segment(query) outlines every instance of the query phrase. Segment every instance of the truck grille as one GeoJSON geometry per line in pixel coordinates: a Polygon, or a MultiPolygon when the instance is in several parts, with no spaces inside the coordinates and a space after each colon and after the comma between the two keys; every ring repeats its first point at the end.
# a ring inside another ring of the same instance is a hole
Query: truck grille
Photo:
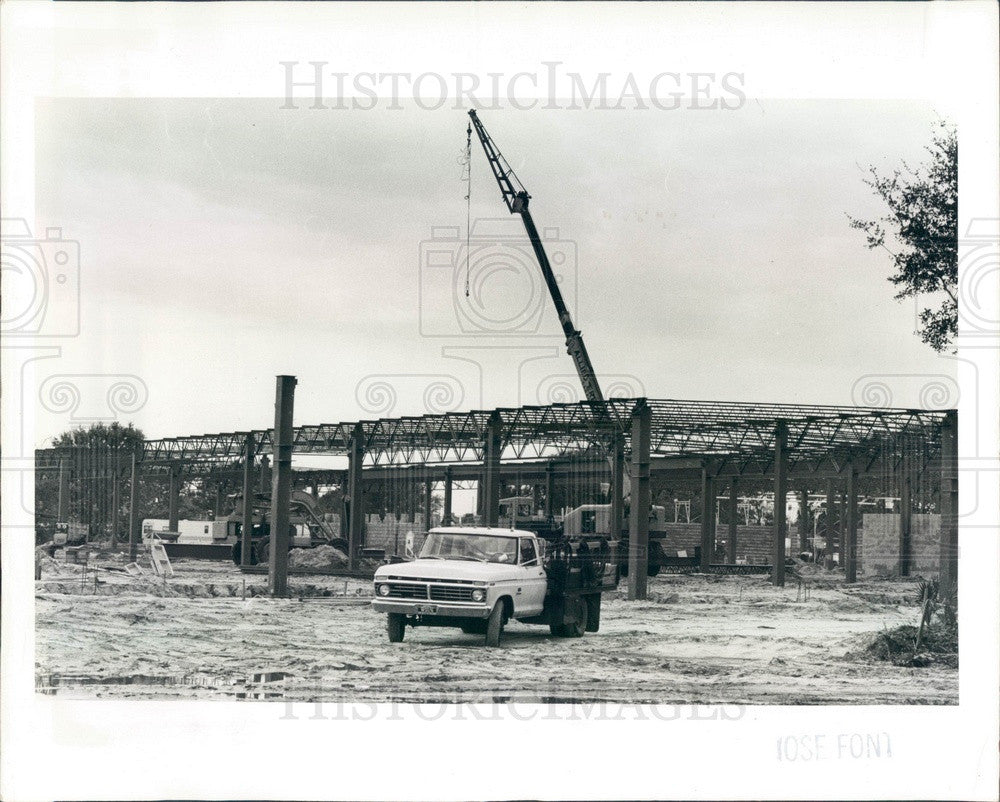
{"type": "Polygon", "coordinates": [[[471,601],[473,587],[461,587],[437,585],[432,585],[430,588],[430,599],[440,601],[471,601]]]}
{"type": "Polygon", "coordinates": [[[427,599],[427,586],[423,584],[404,584],[393,582],[389,583],[389,598],[427,599]]]}

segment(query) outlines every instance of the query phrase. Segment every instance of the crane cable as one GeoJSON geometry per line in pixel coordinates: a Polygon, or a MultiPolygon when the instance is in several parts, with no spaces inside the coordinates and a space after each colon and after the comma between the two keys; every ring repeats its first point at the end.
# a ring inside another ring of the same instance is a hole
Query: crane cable
{"type": "Polygon", "coordinates": [[[466,299],[470,294],[470,265],[471,243],[471,136],[472,130],[470,121],[467,128],[467,141],[464,158],[465,164],[464,175],[467,185],[467,191],[465,197],[467,204],[467,225],[466,270],[465,285],[464,289],[466,299]]]}

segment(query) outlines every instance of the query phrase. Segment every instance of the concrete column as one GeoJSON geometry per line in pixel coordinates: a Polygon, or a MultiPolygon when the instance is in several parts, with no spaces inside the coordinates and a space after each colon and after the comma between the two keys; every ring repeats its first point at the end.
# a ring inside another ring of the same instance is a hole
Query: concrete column
{"type": "Polygon", "coordinates": [[[141,533],[141,521],[139,515],[140,491],[140,483],[138,459],[138,455],[133,452],[131,460],[131,477],[129,523],[129,562],[135,562],[137,558],[138,546],[141,533]]]}
{"type": "Polygon", "coordinates": [[[362,469],[365,445],[365,438],[363,428],[359,422],[355,427],[350,443],[348,459],[348,491],[345,504],[348,524],[349,564],[351,569],[356,571],[362,545],[364,516],[363,477],[362,469]]]}
{"type": "Polygon", "coordinates": [[[484,447],[484,489],[483,493],[484,513],[484,525],[489,526],[499,526],[500,472],[500,463],[502,446],[501,439],[501,421],[498,413],[494,412],[491,416],[487,425],[484,447]]]}
{"type": "Polygon", "coordinates": [[[434,483],[432,479],[426,479],[425,484],[424,501],[425,529],[429,530],[432,525],[431,519],[433,496],[433,487],[434,483]]]}
{"type": "Polygon", "coordinates": [[[177,532],[179,524],[178,516],[179,496],[179,466],[171,465],[169,469],[168,508],[168,530],[172,532],[177,532]]]}
{"type": "Polygon", "coordinates": [[[703,468],[702,473],[701,491],[702,501],[701,532],[701,553],[700,566],[703,571],[707,570],[714,558],[715,540],[715,501],[714,478],[709,472],[707,468],[703,468]]]}
{"type": "Polygon", "coordinates": [[[632,415],[630,493],[629,550],[629,570],[627,599],[632,600],[644,600],[647,596],[648,542],[649,532],[651,412],[644,400],[639,400],[632,415]]]}
{"type": "Polygon", "coordinates": [[[283,597],[287,595],[287,578],[290,541],[289,536],[289,509],[292,473],[294,391],[297,382],[295,376],[279,375],[276,379],[275,416],[273,443],[273,458],[274,466],[271,490],[269,568],[269,590],[272,597],[283,597]]]}
{"type": "Polygon", "coordinates": [[[842,547],[845,572],[845,582],[850,583],[856,582],[857,576],[857,546],[858,516],[858,473],[852,461],[848,466],[847,477],[847,501],[845,535],[842,547]]]}
{"type": "Polygon", "coordinates": [[[738,511],[738,477],[732,476],[729,483],[728,516],[728,531],[726,560],[728,564],[735,564],[737,559],[737,543],[738,511]]]}
{"type": "Polygon", "coordinates": [[[901,469],[900,496],[899,569],[901,577],[909,576],[911,559],[912,499],[912,463],[908,442],[904,439],[901,469]]]}
{"type": "Polygon", "coordinates": [[[780,587],[784,586],[785,578],[785,542],[786,520],[785,506],[787,493],[787,423],[783,420],[778,420],[775,427],[774,484],[774,525],[772,549],[772,585],[780,587]]]}
{"type": "Polygon", "coordinates": [[[253,472],[255,449],[254,437],[252,433],[247,433],[244,448],[244,464],[242,510],[241,547],[241,566],[247,566],[251,564],[252,550],[253,509],[254,483],[253,472]]]}
{"type": "Polygon", "coordinates": [[[835,543],[837,536],[836,520],[837,514],[836,483],[834,479],[827,479],[826,494],[826,514],[824,530],[824,536],[826,540],[826,552],[828,561],[832,564],[833,557],[836,552],[835,543]]]}
{"type": "Polygon", "coordinates": [[[620,540],[625,527],[624,512],[624,439],[616,436],[612,451],[612,475],[611,480],[610,519],[609,536],[612,541],[620,540]]]}
{"type": "Polygon", "coordinates": [[[444,489],[444,498],[442,514],[442,525],[449,526],[453,523],[453,515],[452,510],[453,500],[452,496],[453,492],[453,472],[451,467],[445,468],[444,489]]]}
{"type": "Polygon", "coordinates": [[[940,565],[939,584],[943,591],[948,592],[958,584],[958,439],[957,411],[951,410],[946,413],[941,430],[941,489],[940,494],[941,520],[940,565]]]}
{"type": "Polygon", "coordinates": [[[551,520],[554,516],[554,505],[553,507],[555,485],[554,476],[554,468],[552,462],[546,462],[546,473],[545,504],[544,512],[547,519],[551,520]]]}
{"type": "Polygon", "coordinates": [[[57,521],[62,522],[67,522],[69,518],[70,486],[69,479],[69,469],[68,462],[65,458],[61,458],[59,465],[59,483],[57,513],[57,521]]]}

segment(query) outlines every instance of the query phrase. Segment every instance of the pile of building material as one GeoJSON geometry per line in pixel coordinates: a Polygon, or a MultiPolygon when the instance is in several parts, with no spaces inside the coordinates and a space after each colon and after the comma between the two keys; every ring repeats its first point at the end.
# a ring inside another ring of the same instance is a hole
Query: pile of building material
{"type": "Polygon", "coordinates": [[[346,568],[348,564],[348,555],[342,551],[330,545],[323,545],[313,548],[304,548],[292,549],[289,553],[289,568],[312,569],[333,569],[346,568]]]}

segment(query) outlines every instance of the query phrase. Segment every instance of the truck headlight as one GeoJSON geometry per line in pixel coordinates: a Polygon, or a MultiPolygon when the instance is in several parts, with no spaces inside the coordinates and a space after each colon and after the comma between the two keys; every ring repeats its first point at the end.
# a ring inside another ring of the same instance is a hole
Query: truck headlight
{"type": "Polygon", "coordinates": [[[388,584],[379,584],[377,590],[378,594],[383,597],[388,596],[390,592],[390,588],[388,584]]]}
{"type": "Polygon", "coordinates": [[[485,600],[485,590],[481,589],[473,589],[471,596],[472,600],[476,602],[481,602],[485,600]]]}

